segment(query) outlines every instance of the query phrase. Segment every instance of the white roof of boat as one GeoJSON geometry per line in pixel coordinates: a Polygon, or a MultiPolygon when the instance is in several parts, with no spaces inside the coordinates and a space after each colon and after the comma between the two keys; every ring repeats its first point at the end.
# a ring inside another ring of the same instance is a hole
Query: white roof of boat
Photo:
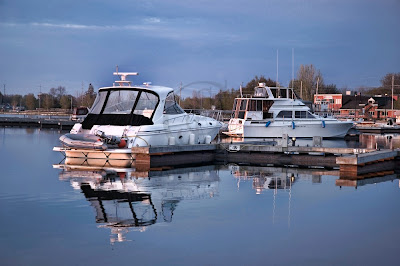
{"type": "Polygon", "coordinates": [[[99,91],[106,90],[114,90],[125,89],[123,90],[135,89],[144,90],[153,91],[158,94],[161,98],[166,97],[166,95],[174,90],[173,88],[163,86],[143,85],[133,85],[131,86],[119,86],[103,87],[99,89],[99,91]]]}

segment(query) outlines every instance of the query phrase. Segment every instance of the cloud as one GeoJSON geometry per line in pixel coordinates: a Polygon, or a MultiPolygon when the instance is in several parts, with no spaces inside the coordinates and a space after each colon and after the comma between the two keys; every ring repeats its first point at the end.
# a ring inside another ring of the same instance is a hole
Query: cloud
{"type": "Polygon", "coordinates": [[[142,19],[138,22],[134,24],[118,25],[100,25],[86,24],[64,23],[35,22],[23,23],[0,23],[0,26],[9,28],[20,27],[32,27],[41,29],[54,28],[77,31],[83,31],[87,30],[96,31],[121,31],[135,33],[147,37],[165,39],[176,41],[196,42],[196,45],[200,46],[205,43],[209,42],[211,40],[215,43],[219,41],[239,42],[243,39],[242,35],[231,32],[226,32],[222,29],[211,29],[206,22],[200,19],[162,19],[158,17],[150,17],[142,19]]]}

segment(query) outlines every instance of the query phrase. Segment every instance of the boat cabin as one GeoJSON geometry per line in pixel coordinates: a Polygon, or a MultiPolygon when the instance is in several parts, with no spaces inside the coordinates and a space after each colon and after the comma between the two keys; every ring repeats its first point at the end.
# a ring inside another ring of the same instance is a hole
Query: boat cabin
{"type": "Polygon", "coordinates": [[[277,119],[291,119],[295,118],[314,119],[316,117],[307,110],[310,109],[301,102],[297,101],[295,105],[291,101],[288,107],[288,102],[283,102],[289,100],[294,100],[299,99],[292,88],[268,87],[263,83],[261,83],[255,89],[254,95],[250,98],[236,98],[234,102],[232,118],[252,120],[277,119]],[[278,105],[280,110],[276,110],[276,107],[272,112],[271,108],[274,104],[278,105]],[[290,110],[287,109],[290,107],[290,110]]]}
{"type": "Polygon", "coordinates": [[[89,113],[82,123],[82,129],[90,129],[95,125],[133,126],[152,125],[165,114],[179,114],[184,112],[180,106],[176,103],[175,96],[171,88],[155,86],[147,86],[143,87],[139,86],[131,87],[118,86],[114,87],[101,88],[89,113]]]}

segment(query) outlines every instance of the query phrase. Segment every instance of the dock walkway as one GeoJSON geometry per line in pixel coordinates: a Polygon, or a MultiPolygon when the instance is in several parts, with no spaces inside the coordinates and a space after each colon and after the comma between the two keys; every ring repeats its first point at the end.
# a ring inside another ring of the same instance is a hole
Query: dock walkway
{"type": "Polygon", "coordinates": [[[9,127],[29,127],[50,128],[54,128],[62,130],[70,130],[76,122],[72,121],[67,118],[59,119],[61,118],[47,118],[25,117],[6,117],[2,116],[0,119],[0,126],[9,127]]]}

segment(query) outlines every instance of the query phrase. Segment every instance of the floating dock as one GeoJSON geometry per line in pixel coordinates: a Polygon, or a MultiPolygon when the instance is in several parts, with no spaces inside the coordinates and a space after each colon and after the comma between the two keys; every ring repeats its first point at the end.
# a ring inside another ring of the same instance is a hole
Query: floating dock
{"type": "Polygon", "coordinates": [[[67,119],[51,118],[40,118],[22,117],[24,118],[18,117],[0,117],[0,126],[7,127],[25,127],[48,128],[54,128],[62,130],[70,130],[76,122],[77,121],[72,121],[67,119]]]}
{"type": "Polygon", "coordinates": [[[373,149],[335,148],[318,147],[280,146],[273,142],[242,142],[236,143],[202,144],[196,145],[176,145],[152,147],[135,147],[131,149],[124,149],[125,154],[112,155],[107,151],[99,151],[93,152],[86,150],[74,150],[62,148],[54,149],[63,153],[67,151],[71,153],[66,159],[66,164],[87,166],[92,165],[114,167],[131,167],[139,171],[159,170],[175,168],[185,165],[227,164],[231,163],[243,165],[274,166],[285,166],[305,168],[315,168],[340,169],[340,176],[348,178],[364,178],[376,176],[380,173],[391,174],[399,172],[400,150],[385,150],[377,151],[373,149]]]}
{"type": "Polygon", "coordinates": [[[335,160],[340,167],[340,176],[347,178],[353,178],[357,179],[365,177],[365,178],[370,177],[381,175],[387,175],[394,174],[396,170],[399,170],[400,150],[387,150],[373,151],[368,153],[362,154],[356,154],[351,156],[339,157],[335,160]]]}

